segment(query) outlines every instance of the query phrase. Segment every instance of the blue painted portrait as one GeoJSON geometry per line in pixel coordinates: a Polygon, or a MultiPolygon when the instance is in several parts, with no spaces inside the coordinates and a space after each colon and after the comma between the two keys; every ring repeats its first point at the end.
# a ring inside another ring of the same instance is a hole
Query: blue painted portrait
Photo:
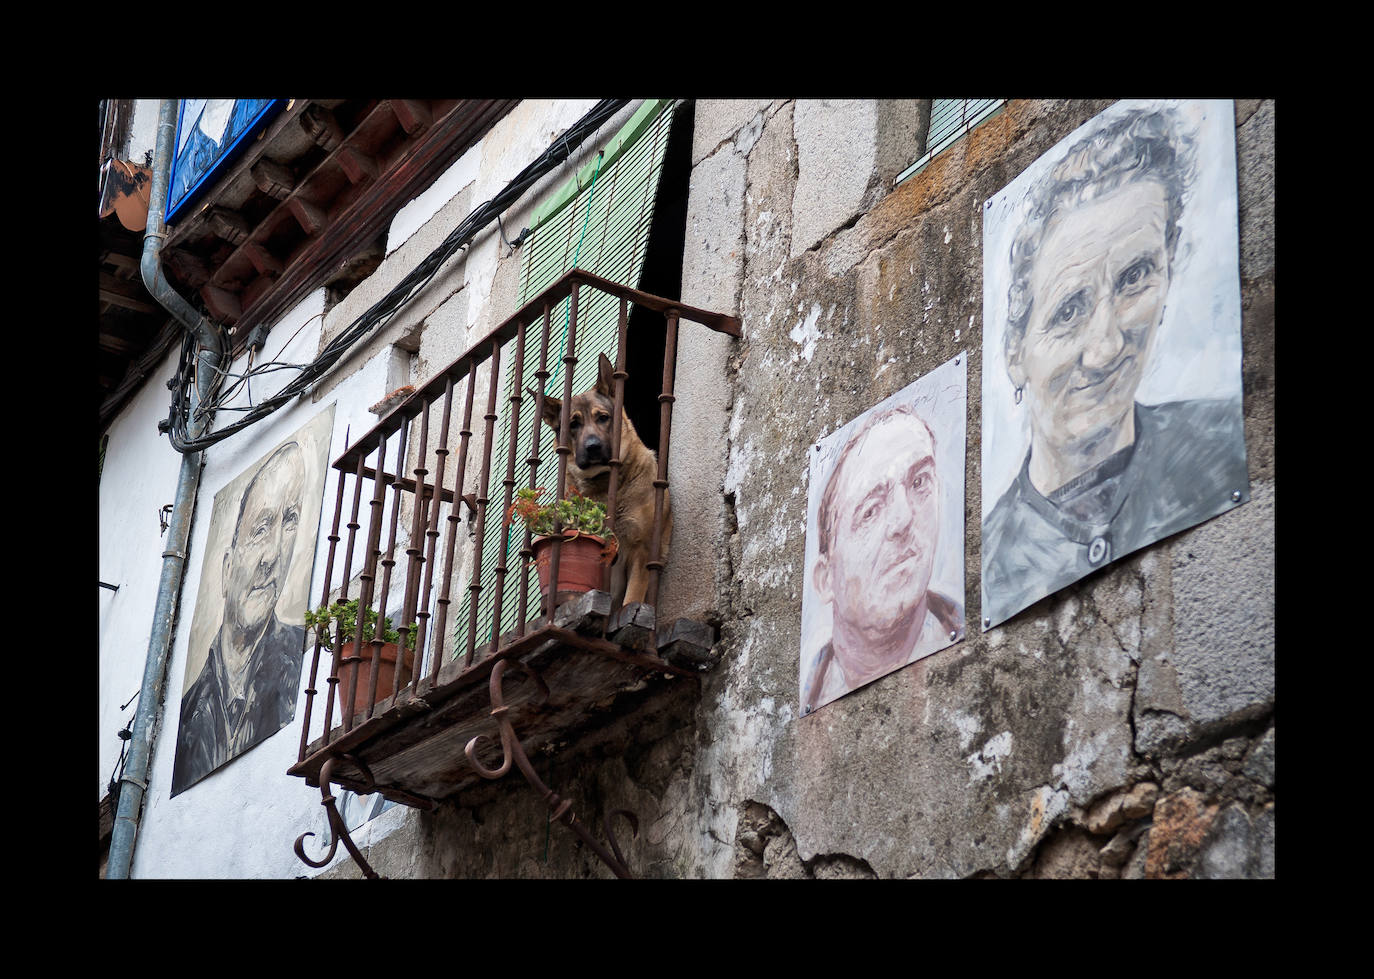
{"type": "Polygon", "coordinates": [[[281,99],[186,99],[181,101],[165,220],[170,222],[187,208],[239,153],[250,135],[258,131],[280,109],[281,99]]]}

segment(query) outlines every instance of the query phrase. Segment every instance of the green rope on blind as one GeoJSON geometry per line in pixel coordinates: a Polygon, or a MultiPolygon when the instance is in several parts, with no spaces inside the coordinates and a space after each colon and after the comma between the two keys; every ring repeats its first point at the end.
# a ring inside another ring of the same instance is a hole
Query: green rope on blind
{"type": "MultiPolygon", "coordinates": [[[[580,257],[580,252],[588,227],[595,189],[605,151],[604,149],[598,152],[597,164],[590,185],[583,225],[575,251],[572,267],[576,267],[580,257]]],[[[546,384],[545,395],[550,394],[549,386],[552,385],[562,367],[570,324],[570,312],[571,296],[565,299],[565,320],[560,345],[560,356],[546,384]]]]}
{"type": "MultiPolygon", "coordinates": [[[[598,152],[596,167],[590,185],[583,225],[575,251],[572,266],[576,267],[580,256],[580,252],[588,227],[597,179],[605,153],[604,149],[598,152]]],[[[571,296],[565,302],[565,321],[560,342],[560,356],[546,384],[545,395],[551,394],[549,389],[558,375],[566,350],[567,337],[570,326],[570,310],[571,296]]],[[[514,545],[514,527],[513,523],[508,527],[506,547],[508,555],[514,545]]],[[[493,615],[491,638],[493,642],[498,641],[500,624],[493,615]]],[[[537,442],[539,436],[540,419],[534,419],[535,430],[533,437],[537,442]]],[[[547,839],[545,859],[547,863],[547,839]]]]}

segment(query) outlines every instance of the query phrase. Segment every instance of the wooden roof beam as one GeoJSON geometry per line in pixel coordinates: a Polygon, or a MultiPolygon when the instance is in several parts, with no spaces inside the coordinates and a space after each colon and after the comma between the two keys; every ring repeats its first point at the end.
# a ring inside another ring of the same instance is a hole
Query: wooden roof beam
{"type": "Polygon", "coordinates": [[[328,152],[333,151],[343,139],[343,133],[332,112],[317,104],[311,104],[300,118],[302,127],[312,140],[328,152]]]}
{"type": "Polygon", "coordinates": [[[375,160],[355,147],[346,145],[339,152],[337,156],[338,162],[352,184],[359,184],[366,180],[376,179],[378,168],[375,160]]]}
{"type": "Polygon", "coordinates": [[[208,225],[213,233],[235,247],[242,245],[250,233],[250,229],[245,219],[238,213],[229,209],[221,207],[214,207],[209,212],[207,218],[208,225]]]}
{"type": "Polygon", "coordinates": [[[149,302],[145,292],[131,280],[120,279],[101,271],[99,275],[99,297],[101,301],[139,312],[149,313],[159,311],[158,307],[149,302]]]}
{"type": "Polygon", "coordinates": [[[255,183],[262,192],[277,200],[285,200],[296,187],[296,178],[290,169],[268,158],[264,158],[256,163],[250,171],[255,183]]]}
{"type": "Polygon", "coordinates": [[[288,200],[286,205],[297,220],[307,235],[313,236],[317,234],[327,226],[329,220],[324,210],[299,196],[293,196],[288,200]]]}
{"type": "Polygon", "coordinates": [[[408,136],[414,137],[422,134],[432,124],[433,118],[429,108],[423,101],[415,100],[398,100],[392,99],[389,104],[398,121],[408,136]]]}

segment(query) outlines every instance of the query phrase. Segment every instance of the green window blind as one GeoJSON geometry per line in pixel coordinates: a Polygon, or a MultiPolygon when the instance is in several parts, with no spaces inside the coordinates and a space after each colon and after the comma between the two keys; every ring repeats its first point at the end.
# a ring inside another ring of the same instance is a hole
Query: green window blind
{"type": "Polygon", "coordinates": [[[916,173],[937,155],[993,113],[1004,103],[1006,99],[932,99],[925,154],[897,177],[897,183],[916,173]]]}
{"type": "MultiPolygon", "coordinates": [[[[574,266],[633,288],[639,285],[673,113],[674,100],[647,100],[600,153],[533,213],[531,235],[522,247],[519,304],[525,304],[574,266]]],[[[503,411],[494,445],[483,546],[482,590],[478,594],[477,646],[491,640],[496,570],[503,535],[509,539],[501,628],[503,633],[516,627],[523,529],[504,527],[504,458],[510,435],[510,415],[503,411]]],[[[579,393],[596,383],[598,353],[615,359],[619,306],[617,298],[583,288],[579,295],[573,392],[579,393]]],[[[547,488],[546,500],[557,492],[556,436],[548,426],[530,424],[534,406],[528,396],[523,406],[516,446],[516,487],[527,485],[532,432],[540,432],[538,484],[547,488]]],[[[569,303],[566,299],[551,311],[546,393],[562,398],[569,303]]],[[[541,324],[528,326],[522,377],[514,377],[514,343],[502,350],[505,390],[536,388],[541,324]]],[[[456,622],[455,650],[465,649],[471,591],[456,622]]],[[[538,579],[531,570],[525,577],[530,615],[538,615],[538,579]]]]}

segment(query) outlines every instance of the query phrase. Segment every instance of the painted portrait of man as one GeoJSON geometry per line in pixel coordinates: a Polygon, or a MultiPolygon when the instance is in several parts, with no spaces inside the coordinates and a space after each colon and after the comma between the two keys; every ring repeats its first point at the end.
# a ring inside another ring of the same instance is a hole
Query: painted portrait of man
{"type": "Polygon", "coordinates": [[[1243,502],[1249,496],[1241,411],[1239,278],[1233,109],[1231,102],[1120,102],[1069,136],[987,203],[984,224],[984,280],[982,598],[984,628],[995,626],[1040,599],[1125,555],[1243,502]]]}
{"type": "Polygon", "coordinates": [[[303,617],[319,517],[327,441],[332,410],[277,447],[215,497],[211,535],[191,630],[192,655],[188,660],[181,700],[171,795],[175,795],[286,726],[294,717],[306,636],[303,617]]]}
{"type": "Polygon", "coordinates": [[[948,646],[963,636],[963,493],[966,384],[966,358],[960,356],[883,402],[813,446],[809,494],[800,691],[803,715],[889,673],[948,646]]]}

